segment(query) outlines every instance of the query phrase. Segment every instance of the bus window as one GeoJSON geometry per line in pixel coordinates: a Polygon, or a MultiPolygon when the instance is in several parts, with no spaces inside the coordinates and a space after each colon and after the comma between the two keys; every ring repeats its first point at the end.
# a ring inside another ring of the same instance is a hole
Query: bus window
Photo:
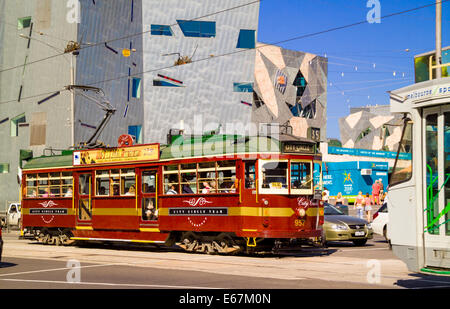
{"type": "Polygon", "coordinates": [[[413,123],[408,119],[406,119],[404,124],[402,136],[401,140],[398,147],[397,159],[395,160],[393,171],[389,180],[389,185],[392,186],[398,183],[406,181],[410,179],[412,175],[412,147],[413,149],[412,140],[412,133],[413,123]]]}
{"type": "Polygon", "coordinates": [[[156,171],[152,170],[150,171],[142,171],[142,193],[155,193],[156,191],[156,171]]]}
{"type": "Polygon", "coordinates": [[[180,168],[181,180],[181,188],[182,194],[193,194],[197,192],[197,167],[196,163],[190,163],[186,164],[181,164],[180,168]]]}
{"type": "Polygon", "coordinates": [[[295,162],[291,162],[291,189],[296,189],[311,190],[312,188],[311,162],[297,162],[293,161],[295,162]]]}
{"type": "Polygon", "coordinates": [[[170,165],[164,167],[164,176],[163,174],[164,180],[164,193],[167,194],[177,194],[180,192],[179,187],[180,186],[179,175],[178,165],[170,165]]]}
{"type": "Polygon", "coordinates": [[[235,184],[236,178],[236,161],[218,161],[217,164],[217,173],[218,193],[232,193],[236,192],[236,188],[235,184]]]}
{"type": "Polygon", "coordinates": [[[110,179],[109,170],[99,170],[101,171],[96,171],[96,195],[99,196],[108,196],[110,191],[110,179]]]}
{"type": "Polygon", "coordinates": [[[259,172],[262,180],[261,189],[267,193],[287,193],[288,166],[288,162],[284,161],[276,161],[266,160],[268,161],[260,160],[261,167],[259,172]]]}
{"type": "Polygon", "coordinates": [[[250,189],[255,189],[256,187],[256,182],[255,184],[256,178],[256,171],[255,167],[256,165],[256,161],[246,161],[245,164],[245,188],[250,189]]]}
{"type": "Polygon", "coordinates": [[[134,169],[121,169],[120,173],[121,185],[121,194],[124,195],[135,195],[136,189],[135,191],[136,182],[135,173],[134,169]]]}

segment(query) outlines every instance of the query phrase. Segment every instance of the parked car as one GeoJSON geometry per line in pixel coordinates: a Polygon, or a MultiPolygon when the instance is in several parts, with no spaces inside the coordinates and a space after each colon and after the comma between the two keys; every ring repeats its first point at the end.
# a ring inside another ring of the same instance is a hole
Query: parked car
{"type": "Polygon", "coordinates": [[[324,219],[322,242],[325,246],[330,241],[351,241],[358,246],[362,246],[366,244],[367,240],[373,238],[373,231],[371,225],[365,220],[346,215],[331,204],[327,203],[324,203],[324,219]]]}
{"type": "Polygon", "coordinates": [[[374,233],[381,235],[385,238],[389,244],[390,240],[388,234],[388,209],[386,201],[373,216],[372,226],[374,233]]]}

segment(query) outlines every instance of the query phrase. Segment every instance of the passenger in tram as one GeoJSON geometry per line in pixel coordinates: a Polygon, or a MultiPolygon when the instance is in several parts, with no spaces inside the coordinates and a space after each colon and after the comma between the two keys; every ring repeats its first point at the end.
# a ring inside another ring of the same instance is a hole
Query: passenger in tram
{"type": "Polygon", "coordinates": [[[67,191],[64,196],[65,197],[72,197],[73,191],[72,193],[72,189],[70,186],[67,190],[67,191]]]}
{"type": "Polygon", "coordinates": [[[210,193],[216,193],[217,191],[217,184],[215,180],[214,180],[210,182],[210,193]]]}
{"type": "Polygon", "coordinates": [[[114,186],[113,184],[113,195],[116,196],[120,195],[120,190],[119,185],[115,184],[114,186]]]}
{"type": "Polygon", "coordinates": [[[42,197],[54,197],[54,194],[50,194],[49,191],[49,189],[48,188],[44,188],[44,195],[43,193],[42,197]]]}
{"type": "Polygon", "coordinates": [[[175,190],[175,185],[170,185],[170,189],[166,192],[166,194],[170,195],[174,195],[179,193],[175,190]]]}
{"type": "Polygon", "coordinates": [[[206,194],[210,193],[211,189],[211,188],[208,183],[209,182],[203,182],[203,185],[202,194],[206,194]]]}
{"type": "Polygon", "coordinates": [[[183,185],[182,190],[182,194],[192,194],[194,193],[190,186],[187,182],[187,178],[186,180],[184,177],[183,182],[186,182],[183,185]]]}
{"type": "Polygon", "coordinates": [[[144,215],[144,220],[157,220],[157,212],[154,207],[153,200],[151,199],[147,199],[146,210],[145,208],[144,215]]]}
{"type": "Polygon", "coordinates": [[[135,184],[131,185],[128,191],[125,195],[131,196],[130,195],[134,196],[135,194],[135,185],[133,185],[135,184]]]}

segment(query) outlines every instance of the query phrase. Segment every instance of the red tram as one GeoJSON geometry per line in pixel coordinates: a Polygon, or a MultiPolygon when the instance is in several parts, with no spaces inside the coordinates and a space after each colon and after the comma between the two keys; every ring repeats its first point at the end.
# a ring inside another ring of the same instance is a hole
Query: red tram
{"type": "Polygon", "coordinates": [[[83,150],[66,151],[56,156],[43,156],[29,160],[23,169],[22,186],[22,223],[23,233],[45,244],[70,244],[76,241],[119,241],[177,245],[190,252],[227,253],[245,251],[260,251],[295,244],[320,240],[324,218],[323,205],[313,177],[314,166],[320,166],[321,159],[314,142],[292,138],[282,141],[267,137],[246,137],[219,135],[196,137],[187,137],[180,135],[169,145],[153,144],[83,150]]]}

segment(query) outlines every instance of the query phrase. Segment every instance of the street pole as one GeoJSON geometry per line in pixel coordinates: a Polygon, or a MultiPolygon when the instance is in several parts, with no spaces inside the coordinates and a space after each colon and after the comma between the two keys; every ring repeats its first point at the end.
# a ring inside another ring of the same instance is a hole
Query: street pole
{"type": "Polygon", "coordinates": [[[436,79],[442,78],[441,77],[441,71],[442,73],[441,67],[438,66],[442,63],[441,62],[442,46],[442,31],[441,27],[442,21],[442,0],[436,0],[436,57],[436,64],[438,67],[436,69],[436,79]]]}
{"type": "MultiPolygon", "coordinates": [[[[70,110],[71,115],[71,119],[70,124],[71,122],[71,129],[70,127],[71,133],[71,146],[75,146],[74,143],[74,132],[75,128],[74,121],[74,107],[75,95],[73,91],[71,91],[71,112],[70,110]]],[[[71,61],[70,62],[70,78],[71,80],[70,85],[74,85],[75,76],[74,75],[74,62],[73,58],[75,57],[73,53],[73,51],[70,56],[71,61]]]]}

